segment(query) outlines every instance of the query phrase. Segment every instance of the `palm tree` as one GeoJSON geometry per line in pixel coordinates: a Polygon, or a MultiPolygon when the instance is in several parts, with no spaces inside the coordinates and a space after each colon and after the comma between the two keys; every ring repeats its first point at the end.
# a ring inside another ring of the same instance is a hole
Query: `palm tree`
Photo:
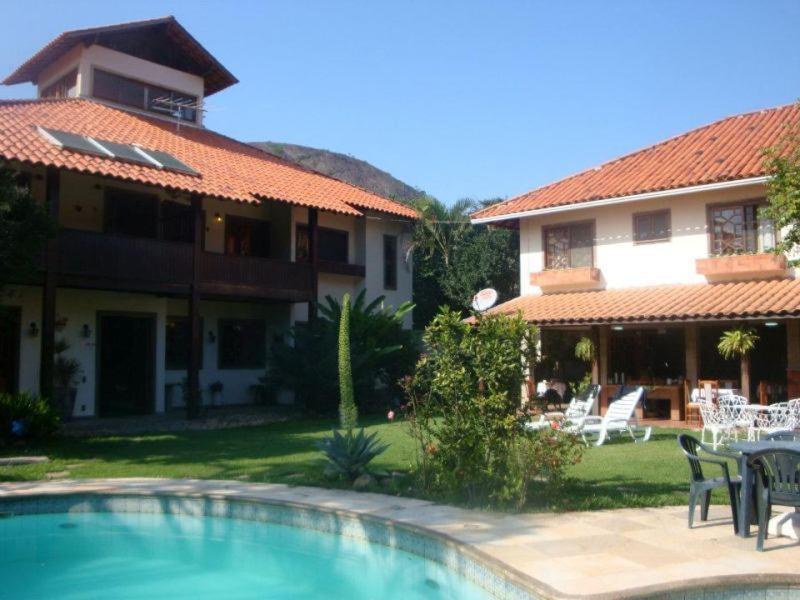
{"type": "Polygon", "coordinates": [[[469,215],[476,207],[476,203],[470,199],[459,200],[448,207],[435,198],[426,195],[415,200],[412,204],[419,213],[420,217],[416,226],[412,246],[409,253],[415,249],[422,250],[427,257],[439,252],[445,265],[449,267],[454,250],[467,234],[471,227],[469,215]]]}
{"type": "Polygon", "coordinates": [[[717,349],[725,360],[736,358],[740,358],[741,384],[742,394],[748,397],[750,396],[750,363],[749,354],[754,348],[759,338],[755,330],[751,327],[740,325],[730,330],[724,331],[718,343],[717,349]]]}

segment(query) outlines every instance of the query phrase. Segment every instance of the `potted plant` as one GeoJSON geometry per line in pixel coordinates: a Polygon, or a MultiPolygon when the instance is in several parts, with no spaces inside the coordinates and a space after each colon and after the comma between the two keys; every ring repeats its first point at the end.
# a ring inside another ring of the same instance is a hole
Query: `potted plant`
{"type": "Polygon", "coordinates": [[[69,358],[64,355],[70,347],[63,337],[55,342],[55,355],[53,371],[53,383],[54,405],[60,413],[63,422],[71,420],[74,410],[76,400],[78,379],[82,371],[80,362],[73,358],[69,358]]]}
{"type": "Polygon", "coordinates": [[[211,396],[211,405],[213,406],[222,405],[222,395],[224,387],[223,383],[221,381],[217,381],[209,385],[209,389],[211,396]]]}
{"type": "Polygon", "coordinates": [[[750,380],[749,376],[750,366],[749,354],[754,348],[759,338],[753,327],[739,326],[730,330],[724,331],[718,343],[717,348],[723,358],[727,359],[740,358],[741,386],[741,394],[749,398],[750,396],[750,380]]]}

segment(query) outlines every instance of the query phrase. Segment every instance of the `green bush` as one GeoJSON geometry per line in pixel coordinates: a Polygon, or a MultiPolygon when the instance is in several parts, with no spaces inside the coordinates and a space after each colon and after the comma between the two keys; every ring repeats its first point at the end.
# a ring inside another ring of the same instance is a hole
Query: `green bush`
{"type": "Polygon", "coordinates": [[[405,380],[411,430],[418,443],[419,455],[416,467],[419,483],[428,493],[475,504],[523,506],[529,489],[536,480],[555,485],[563,475],[564,467],[576,461],[580,451],[576,441],[558,433],[541,436],[524,431],[519,407],[525,367],[533,358],[538,329],[521,318],[501,315],[478,316],[473,324],[463,322],[458,314],[444,307],[427,328],[424,337],[426,352],[418,362],[413,376],[405,380]]]}
{"type": "MultiPolygon", "coordinates": [[[[363,290],[351,302],[349,328],[354,395],[360,411],[364,413],[382,411],[403,395],[396,382],[411,372],[419,355],[418,337],[414,332],[403,328],[403,318],[414,306],[406,302],[397,308],[382,308],[383,295],[367,304],[363,290]]],[[[338,344],[341,304],[328,295],[319,308],[319,316],[312,325],[295,327],[286,342],[273,346],[269,362],[270,367],[263,381],[270,394],[283,388],[294,391],[298,399],[310,413],[331,415],[335,413],[339,401],[338,376],[338,344]]]]}
{"type": "Polygon", "coordinates": [[[50,403],[41,397],[24,392],[16,394],[0,393],[0,445],[4,446],[21,441],[40,441],[52,437],[57,432],[59,425],[58,411],[54,409],[50,403]]]}

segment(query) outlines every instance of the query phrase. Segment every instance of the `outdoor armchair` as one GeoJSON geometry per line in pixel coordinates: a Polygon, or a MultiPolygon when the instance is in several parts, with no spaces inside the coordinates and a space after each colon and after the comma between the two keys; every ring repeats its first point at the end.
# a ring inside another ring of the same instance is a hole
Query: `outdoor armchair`
{"type": "Polygon", "coordinates": [[[752,454],[748,459],[748,464],[754,471],[756,475],[756,503],[758,519],[757,551],[763,551],[764,542],[768,534],[768,526],[773,505],[795,507],[795,511],[800,505],[800,450],[776,449],[763,450],[752,454]]]}
{"type": "Polygon", "coordinates": [[[712,490],[719,488],[726,488],[729,496],[729,501],[732,513],[734,531],[738,534],[738,501],[741,485],[741,475],[731,476],[728,463],[725,459],[738,460],[738,455],[713,450],[689,434],[679,434],[677,438],[678,444],[688,461],[691,475],[689,499],[688,520],[688,528],[692,527],[697,503],[701,501],[701,521],[707,521],[712,490]],[[719,477],[707,478],[703,471],[703,463],[718,467],[723,474],[719,477]]]}

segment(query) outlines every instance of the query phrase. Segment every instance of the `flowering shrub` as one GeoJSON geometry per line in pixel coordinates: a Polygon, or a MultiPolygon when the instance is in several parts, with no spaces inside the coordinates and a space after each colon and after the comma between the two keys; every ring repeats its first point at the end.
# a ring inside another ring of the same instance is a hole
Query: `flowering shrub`
{"type": "Polygon", "coordinates": [[[411,430],[418,443],[418,458],[416,467],[419,483],[429,494],[460,498],[471,504],[493,504],[523,506],[529,486],[535,481],[555,483],[579,453],[578,445],[569,435],[550,432],[558,440],[554,445],[548,437],[527,433],[521,425],[524,419],[519,410],[525,365],[534,358],[528,350],[536,347],[537,328],[518,317],[498,315],[479,316],[474,324],[463,323],[459,314],[444,308],[427,328],[424,337],[426,352],[417,363],[414,375],[402,381],[408,400],[408,414],[411,430]]]}

